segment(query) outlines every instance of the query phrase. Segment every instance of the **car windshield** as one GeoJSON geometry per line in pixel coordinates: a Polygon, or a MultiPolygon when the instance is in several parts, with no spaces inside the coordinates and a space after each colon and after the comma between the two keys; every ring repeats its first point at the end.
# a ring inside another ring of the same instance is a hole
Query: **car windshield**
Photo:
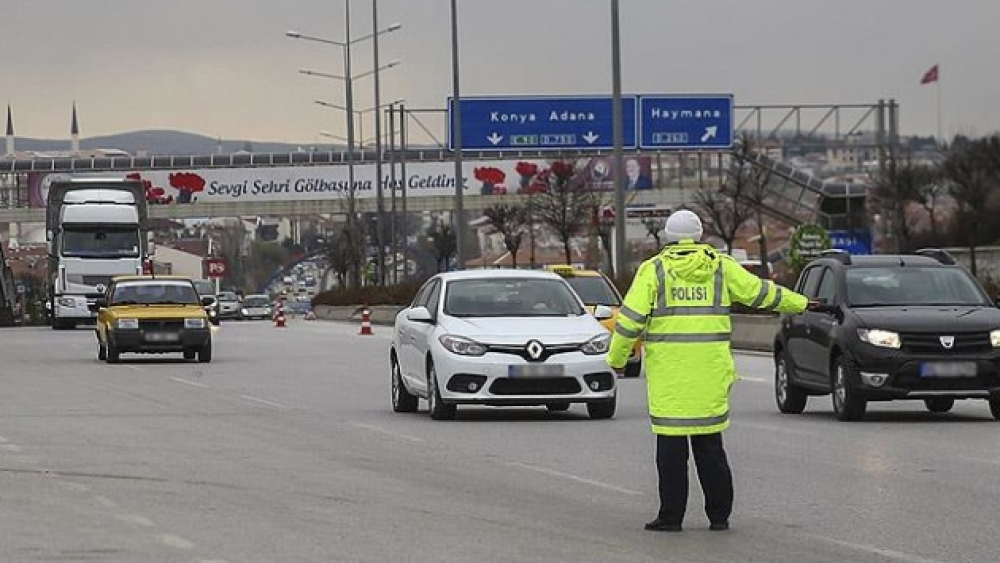
{"type": "Polygon", "coordinates": [[[602,305],[616,307],[621,305],[621,301],[609,282],[602,276],[570,276],[565,279],[586,305],[591,306],[602,305]]]}
{"type": "Polygon", "coordinates": [[[244,299],[244,306],[249,307],[265,307],[269,304],[268,298],[260,296],[251,296],[244,299]]]}
{"type": "Polygon", "coordinates": [[[232,292],[223,292],[218,295],[219,301],[230,302],[234,302],[239,300],[236,294],[232,292]]]}
{"type": "Polygon", "coordinates": [[[114,289],[110,305],[157,305],[161,304],[180,305],[200,305],[198,296],[192,284],[179,281],[157,281],[153,282],[119,283],[114,289]]]}
{"type": "Polygon", "coordinates": [[[444,313],[457,317],[552,317],[577,316],[585,313],[574,294],[567,285],[560,280],[528,278],[494,278],[490,279],[458,280],[448,283],[444,304],[444,313]]]}
{"type": "Polygon", "coordinates": [[[968,271],[957,268],[927,267],[897,267],[893,268],[853,268],[848,270],[846,274],[847,301],[854,307],[903,306],[972,306],[989,305],[988,300],[968,271]]]}
{"type": "Polygon", "coordinates": [[[69,257],[92,258],[134,258],[139,257],[140,251],[138,230],[134,228],[118,228],[103,226],[66,226],[62,236],[62,255],[69,257]]]}
{"type": "Polygon", "coordinates": [[[214,284],[210,281],[195,281],[194,284],[197,291],[199,295],[206,296],[211,296],[215,294],[215,289],[214,284]]]}

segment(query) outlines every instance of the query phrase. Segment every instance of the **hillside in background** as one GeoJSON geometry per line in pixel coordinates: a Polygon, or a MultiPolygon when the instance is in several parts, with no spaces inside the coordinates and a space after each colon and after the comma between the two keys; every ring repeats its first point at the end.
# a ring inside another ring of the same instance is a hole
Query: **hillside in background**
{"type": "MultiPolygon", "coordinates": [[[[238,140],[221,140],[221,147],[218,139],[189,132],[166,130],[144,130],[97,137],[81,138],[80,143],[81,149],[120,149],[132,154],[142,152],[159,155],[199,155],[220,153],[232,153],[245,150],[253,152],[292,152],[303,150],[341,148],[328,144],[321,145],[280,143],[274,142],[238,140]]],[[[16,148],[20,151],[68,151],[70,147],[70,139],[39,139],[16,137],[16,148]]]]}

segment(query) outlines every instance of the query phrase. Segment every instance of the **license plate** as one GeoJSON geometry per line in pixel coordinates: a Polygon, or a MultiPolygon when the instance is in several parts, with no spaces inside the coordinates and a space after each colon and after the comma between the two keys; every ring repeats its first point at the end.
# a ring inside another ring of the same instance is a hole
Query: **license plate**
{"type": "Polygon", "coordinates": [[[935,362],[931,363],[923,363],[920,368],[922,377],[975,377],[977,374],[977,364],[974,362],[935,362]]]}
{"type": "Polygon", "coordinates": [[[530,364],[526,365],[508,365],[508,377],[539,377],[562,376],[564,373],[564,366],[560,364],[545,364],[533,365],[530,364]]]}
{"type": "Polygon", "coordinates": [[[149,333],[145,335],[146,340],[152,342],[174,342],[179,340],[179,335],[175,333],[149,333]]]}

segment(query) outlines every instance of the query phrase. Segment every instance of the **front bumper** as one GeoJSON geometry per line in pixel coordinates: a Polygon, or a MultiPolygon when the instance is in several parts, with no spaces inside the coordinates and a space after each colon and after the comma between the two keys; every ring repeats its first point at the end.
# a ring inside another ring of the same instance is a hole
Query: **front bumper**
{"type": "Polygon", "coordinates": [[[167,331],[129,330],[116,329],[109,332],[109,339],[119,352],[134,353],[155,353],[182,352],[188,350],[198,350],[205,346],[211,339],[211,331],[208,327],[203,329],[183,329],[167,331]],[[153,335],[171,335],[166,337],[153,335]],[[162,338],[169,338],[169,340],[162,340],[162,338]]]}
{"type": "Polygon", "coordinates": [[[924,399],[938,397],[946,397],[958,399],[1000,397],[1000,351],[987,351],[975,353],[919,354],[898,350],[881,349],[866,345],[859,350],[853,351],[852,355],[856,369],[856,389],[868,400],[924,399]],[[975,375],[933,375],[922,374],[923,364],[954,364],[958,363],[975,364],[975,375]],[[880,379],[884,380],[883,384],[875,385],[880,379]]]}
{"type": "Polygon", "coordinates": [[[55,318],[68,320],[92,322],[96,321],[96,313],[89,310],[89,306],[95,302],[94,298],[89,297],[82,295],[61,295],[54,298],[55,304],[55,318]]]}
{"type": "Polygon", "coordinates": [[[535,406],[553,403],[584,403],[605,401],[616,397],[617,378],[606,362],[606,355],[589,356],[579,352],[567,352],[552,356],[546,362],[530,363],[515,355],[491,352],[479,357],[460,356],[449,352],[440,352],[434,359],[439,391],[443,400],[453,404],[462,404],[496,406],[535,406]],[[512,370],[558,370],[562,373],[512,374],[512,370]]]}

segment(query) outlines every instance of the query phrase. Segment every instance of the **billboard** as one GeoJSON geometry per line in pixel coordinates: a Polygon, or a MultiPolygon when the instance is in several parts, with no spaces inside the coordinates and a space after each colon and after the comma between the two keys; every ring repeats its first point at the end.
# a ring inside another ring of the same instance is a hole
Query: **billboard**
{"type": "MultiPolygon", "coordinates": [[[[217,168],[182,170],[146,170],[103,172],[33,172],[28,175],[30,207],[44,207],[49,185],[57,178],[126,176],[142,180],[146,186],[148,200],[152,203],[168,205],[238,201],[256,202],[335,199],[344,197],[350,188],[348,166],[342,165],[308,166],[217,168]]],[[[549,168],[549,163],[543,160],[517,161],[464,161],[464,193],[485,195],[529,192],[538,174],[549,168]]],[[[406,178],[398,178],[392,184],[389,164],[383,166],[382,186],[388,196],[390,189],[402,190],[405,185],[408,197],[446,196],[455,194],[454,164],[450,162],[406,163],[406,178]]],[[[576,164],[594,189],[611,189],[611,160],[604,158],[583,159],[576,164]]],[[[626,176],[629,189],[650,189],[652,185],[649,157],[629,157],[626,161],[626,176]]],[[[376,194],[375,164],[354,165],[354,191],[357,198],[373,198],[376,194]]]]}

